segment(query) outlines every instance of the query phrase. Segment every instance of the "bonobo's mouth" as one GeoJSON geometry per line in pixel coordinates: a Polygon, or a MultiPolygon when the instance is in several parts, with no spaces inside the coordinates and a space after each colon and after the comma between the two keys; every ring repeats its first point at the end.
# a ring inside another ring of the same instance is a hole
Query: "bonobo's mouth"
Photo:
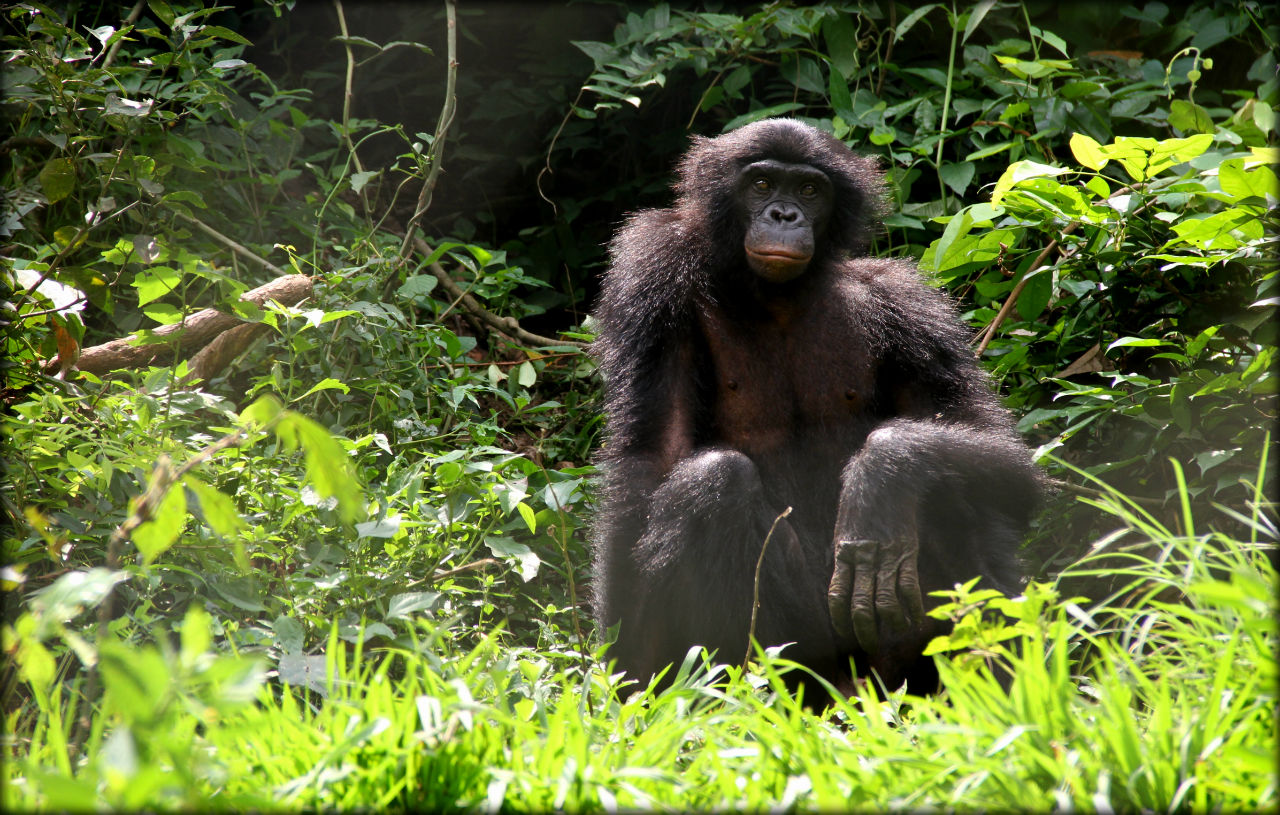
{"type": "Polygon", "coordinates": [[[774,283],[785,282],[795,278],[805,271],[813,255],[782,248],[769,247],[762,249],[746,248],[748,264],[756,274],[774,283]]]}
{"type": "Polygon", "coordinates": [[[758,250],[747,248],[747,253],[751,258],[765,263],[800,264],[807,264],[813,255],[803,254],[788,250],[770,248],[763,250],[758,250]]]}

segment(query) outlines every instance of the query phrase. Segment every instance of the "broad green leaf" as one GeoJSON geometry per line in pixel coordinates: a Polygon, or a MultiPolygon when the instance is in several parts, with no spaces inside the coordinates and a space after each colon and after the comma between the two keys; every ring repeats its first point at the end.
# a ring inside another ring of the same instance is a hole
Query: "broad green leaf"
{"type": "Polygon", "coordinates": [[[171,293],[181,282],[183,275],[181,271],[165,266],[152,266],[137,275],[131,283],[138,291],[138,305],[141,306],[171,293]]]}
{"type": "Polygon", "coordinates": [[[1152,151],[1150,173],[1153,175],[1173,165],[1186,162],[1204,153],[1211,145],[1213,141],[1213,135],[1203,133],[1184,138],[1176,139],[1170,139],[1159,142],[1152,151]]]}
{"type": "Polygon", "coordinates": [[[223,538],[235,538],[239,532],[247,527],[247,523],[238,512],[232,498],[193,475],[189,474],[183,477],[182,484],[193,492],[196,501],[199,515],[215,534],[223,538]]]}
{"type": "Polygon", "coordinates": [[[939,175],[945,184],[949,187],[958,195],[963,195],[972,181],[976,171],[975,165],[970,162],[962,163],[947,163],[942,165],[939,170],[939,175]]]}
{"type": "Polygon", "coordinates": [[[303,449],[307,480],[322,498],[337,498],[337,512],[344,523],[353,523],[364,515],[362,492],[349,457],[343,448],[328,430],[310,418],[292,411],[284,411],[275,428],[277,436],[288,450],[303,449]]]}
{"type": "Polygon", "coordinates": [[[440,596],[440,592],[424,591],[410,592],[393,595],[388,602],[386,619],[405,619],[415,612],[428,610],[432,608],[440,596]]]}
{"type": "Polygon", "coordinates": [[[46,588],[39,590],[31,601],[32,612],[39,618],[57,622],[66,622],[86,608],[94,608],[107,596],[117,583],[128,579],[128,573],[95,567],[84,571],[71,571],[58,578],[46,588]]]}
{"type": "Polygon", "coordinates": [[[280,402],[275,396],[269,394],[260,397],[242,411],[239,416],[240,422],[247,425],[256,425],[260,427],[267,427],[283,413],[283,407],[280,402]]]}
{"type": "Polygon", "coordinates": [[[1101,145],[1094,139],[1084,134],[1074,132],[1069,141],[1070,148],[1077,161],[1083,166],[1096,171],[1105,167],[1107,160],[1101,149],[1101,145]]]}
{"type": "Polygon", "coordinates": [[[941,4],[934,3],[922,6],[916,9],[905,18],[897,26],[894,31],[894,36],[895,40],[900,40],[918,21],[935,8],[939,8],[941,4]]]}
{"type": "Polygon", "coordinates": [[[350,387],[341,381],[331,378],[326,378],[313,386],[307,392],[291,401],[296,402],[302,400],[316,392],[333,389],[341,390],[345,394],[350,393],[350,387]]]}
{"type": "Polygon", "coordinates": [[[355,528],[358,537],[387,538],[392,538],[400,531],[402,518],[399,514],[393,514],[375,521],[356,523],[355,528]]]}
{"type": "Polygon", "coordinates": [[[289,616],[279,615],[275,619],[272,625],[272,629],[275,635],[275,642],[283,654],[297,654],[302,653],[304,645],[304,628],[299,621],[289,616]]]}
{"type": "Polygon", "coordinates": [[[1052,296],[1052,274],[1049,268],[1031,269],[1025,277],[1026,283],[1016,303],[1017,311],[1022,318],[1029,321],[1036,319],[1046,308],[1052,296]]]}
{"type": "Polygon", "coordinates": [[[966,24],[961,40],[962,43],[967,42],[972,33],[976,30],[984,18],[994,5],[996,4],[997,0],[979,0],[969,12],[969,18],[966,24]]]}
{"type": "Polygon", "coordinates": [[[186,491],[179,485],[173,485],[164,496],[149,520],[140,525],[132,534],[131,539],[143,557],[144,564],[149,565],[161,554],[171,547],[181,533],[187,516],[186,491]]]}
{"type": "Polygon", "coordinates": [[[1170,103],[1169,124],[1186,133],[1203,133],[1212,134],[1214,130],[1214,124],[1210,115],[1204,108],[1192,102],[1180,99],[1175,99],[1170,103]]]}
{"type": "MultiPolygon", "coordinates": [[[[853,21],[853,15],[845,14],[836,14],[825,18],[822,27],[822,33],[827,47],[826,52],[836,72],[845,80],[853,78],[857,71],[859,64],[858,57],[859,53],[857,31],[853,21]]],[[[841,108],[833,93],[832,101],[834,107],[841,108]]],[[[845,95],[848,94],[847,86],[841,81],[845,95]]],[[[851,102],[843,107],[852,109],[851,102]]],[[[743,81],[738,88],[747,84],[743,81]]]]}
{"type": "Polygon", "coordinates": [[[522,501],[516,504],[516,508],[529,529],[530,533],[535,533],[537,526],[535,514],[531,507],[522,501]]]}
{"type": "Polygon", "coordinates": [[[1071,171],[1065,168],[1055,167],[1027,160],[1023,160],[1014,163],[1008,167],[997,182],[991,197],[991,204],[998,205],[1005,194],[1019,182],[1032,178],[1057,176],[1071,171]]]}
{"type": "Polygon", "coordinates": [[[350,174],[350,182],[353,192],[358,193],[366,186],[368,182],[379,174],[379,171],[361,171],[350,174]]]}
{"type": "Polygon", "coordinates": [[[165,303],[154,303],[143,307],[142,310],[145,315],[154,321],[163,325],[168,325],[180,322],[183,318],[183,312],[175,306],[165,303]]]}
{"type": "Polygon", "coordinates": [[[486,536],[484,540],[486,545],[495,556],[512,560],[517,563],[522,580],[527,582],[537,575],[541,562],[537,555],[526,545],[502,536],[486,536]]]}
{"type": "Polygon", "coordinates": [[[51,204],[61,200],[71,194],[75,190],[76,178],[74,165],[71,159],[60,157],[48,160],[38,174],[37,178],[47,202],[51,204]]]}
{"type": "Polygon", "coordinates": [[[1133,337],[1123,337],[1111,343],[1107,346],[1106,351],[1110,351],[1117,348],[1124,347],[1152,347],[1170,345],[1172,344],[1164,340],[1156,339],[1133,337]]]}

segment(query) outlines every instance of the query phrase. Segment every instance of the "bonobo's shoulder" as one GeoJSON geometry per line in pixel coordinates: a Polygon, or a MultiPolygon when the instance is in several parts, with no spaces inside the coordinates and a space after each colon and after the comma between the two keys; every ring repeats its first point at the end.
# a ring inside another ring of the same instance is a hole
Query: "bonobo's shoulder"
{"type": "Polygon", "coordinates": [[[630,214],[616,232],[609,246],[610,254],[614,263],[656,253],[669,254],[676,245],[688,245],[692,236],[677,211],[670,209],[649,209],[630,214]]]}
{"type": "Polygon", "coordinates": [[[841,265],[839,278],[843,284],[872,296],[893,297],[904,296],[917,297],[921,291],[933,292],[939,296],[943,296],[927,283],[922,274],[912,262],[903,259],[858,257],[845,260],[841,265]]]}

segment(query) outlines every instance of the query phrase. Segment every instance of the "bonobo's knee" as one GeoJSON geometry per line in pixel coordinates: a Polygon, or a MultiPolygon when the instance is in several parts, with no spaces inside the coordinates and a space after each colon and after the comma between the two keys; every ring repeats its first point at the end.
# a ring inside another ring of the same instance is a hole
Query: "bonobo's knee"
{"type": "Polygon", "coordinates": [[[759,494],[762,489],[762,483],[756,465],[745,455],[735,450],[720,448],[711,448],[696,453],[680,461],[672,470],[667,481],[682,491],[693,491],[717,502],[727,499],[739,499],[746,496],[759,494]]]}

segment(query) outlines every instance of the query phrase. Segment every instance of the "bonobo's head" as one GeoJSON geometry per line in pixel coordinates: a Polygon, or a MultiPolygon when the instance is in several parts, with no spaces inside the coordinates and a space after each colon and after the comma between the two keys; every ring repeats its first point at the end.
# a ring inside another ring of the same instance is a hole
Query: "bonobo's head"
{"type": "Polygon", "coordinates": [[[775,283],[792,281],[826,257],[853,255],[863,250],[870,236],[870,226],[883,202],[882,180],[874,159],[859,157],[831,134],[794,119],[771,119],[752,123],[715,138],[696,137],[678,169],[676,209],[682,218],[710,242],[718,269],[730,272],[745,265],[762,280],[775,283]]]}
{"type": "Polygon", "coordinates": [[[825,173],[809,165],[766,159],[748,164],[739,173],[736,195],[739,216],[746,225],[743,242],[747,263],[755,273],[770,282],[785,282],[802,274],[814,256],[816,242],[823,237],[831,213],[834,196],[832,184],[825,173]]]}

